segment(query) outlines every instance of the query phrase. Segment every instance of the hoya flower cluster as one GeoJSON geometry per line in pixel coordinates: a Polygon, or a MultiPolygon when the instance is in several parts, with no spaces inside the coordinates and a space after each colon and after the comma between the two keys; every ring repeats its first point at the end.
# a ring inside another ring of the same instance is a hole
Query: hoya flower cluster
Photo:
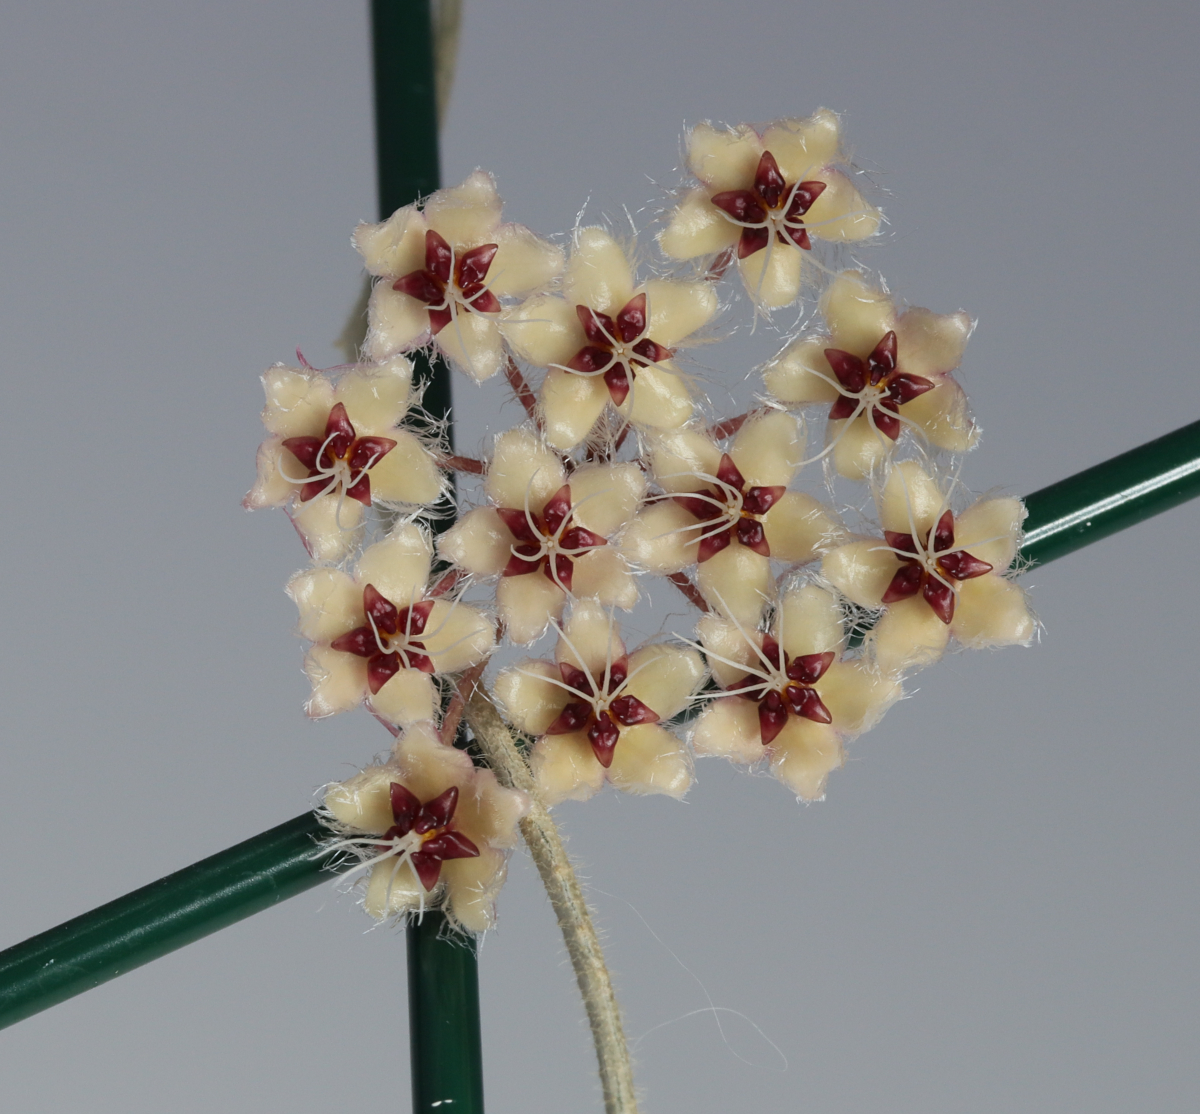
{"type": "Polygon", "coordinates": [[[687,135],[687,181],[671,198],[657,226],[625,238],[600,225],[579,226],[558,242],[505,220],[494,180],[484,170],[353,234],[373,283],[361,362],[329,371],[278,366],[265,373],[267,437],[247,507],[285,506],[312,560],[287,585],[298,611],[313,718],[365,707],[397,736],[390,759],[327,791],[326,806],[341,846],[363,860],[366,909],[378,918],[438,905],[465,930],[488,928],[517,825],[532,803],[456,745],[464,704],[483,685],[522,746],[540,805],[589,797],[604,787],[681,797],[694,780],[696,755],[767,768],[801,800],[820,799],[850,740],[873,726],[903,693],[906,679],[954,647],[1028,644],[1037,626],[1013,574],[1025,510],[1011,497],[971,502],[957,480],[958,458],[980,440],[956,374],[973,324],[968,316],[904,306],[849,251],[869,245],[883,221],[844,152],[837,117],[826,110],[759,128],[698,125],[687,135]],[[463,373],[457,391],[497,378],[521,403],[514,428],[495,428],[480,459],[455,457],[421,407],[412,358],[420,349],[463,373]],[[729,335],[739,315],[779,337],[771,359],[728,376],[751,387],[742,414],[715,414],[699,383],[696,347],[729,335]],[[697,612],[692,627],[636,644],[620,628],[661,586],[697,612]],[[455,472],[482,477],[473,494],[447,519],[455,472]]]}

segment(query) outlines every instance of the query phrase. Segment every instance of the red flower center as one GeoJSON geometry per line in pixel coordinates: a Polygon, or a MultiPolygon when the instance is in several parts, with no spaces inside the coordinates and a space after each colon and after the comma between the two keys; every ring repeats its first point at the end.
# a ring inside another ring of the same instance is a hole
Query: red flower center
{"type": "Polygon", "coordinates": [[[634,696],[620,693],[629,678],[628,657],[623,657],[611,663],[599,683],[586,671],[566,663],[558,664],[563,683],[571,688],[573,697],[546,730],[546,735],[557,735],[586,730],[588,739],[597,761],[606,769],[611,766],[622,728],[659,721],[659,715],[634,696]]]}
{"type": "Polygon", "coordinates": [[[614,404],[620,406],[629,394],[637,369],[669,359],[675,353],[646,336],[648,330],[647,297],[644,292],[631,299],[614,318],[585,306],[577,305],[576,311],[588,342],[565,366],[568,370],[587,376],[602,375],[614,404]]]}
{"type": "Polygon", "coordinates": [[[498,248],[498,244],[483,244],[469,250],[457,257],[447,240],[431,229],[426,232],[425,267],[398,278],[393,284],[393,288],[422,302],[428,307],[431,332],[435,335],[451,322],[457,312],[499,313],[502,307],[498,299],[485,284],[486,277],[498,248]]]}
{"type": "Polygon", "coordinates": [[[291,482],[300,484],[300,500],[304,502],[342,487],[346,496],[357,500],[367,506],[371,505],[369,470],[398,443],[394,439],[375,436],[358,437],[343,404],[339,402],[330,410],[323,437],[310,436],[287,438],[281,443],[308,471],[308,477],[294,480],[280,467],[281,474],[291,482]]]}
{"type": "Polygon", "coordinates": [[[436,670],[420,637],[424,631],[435,601],[422,601],[400,610],[369,583],[363,591],[363,608],[367,623],[340,636],[331,642],[332,649],[366,658],[368,683],[371,694],[375,695],[402,667],[432,674],[436,670]]]}
{"type": "Polygon", "coordinates": [[[954,549],[954,523],[952,513],[947,509],[921,544],[911,535],[885,531],[885,537],[901,562],[881,600],[886,604],[912,597],[920,593],[940,620],[947,625],[952,621],[956,602],[956,584],[992,572],[993,566],[961,549],[954,549]]]}
{"type": "Polygon", "coordinates": [[[570,485],[564,485],[547,502],[540,515],[523,509],[497,508],[497,513],[512,534],[515,543],[511,548],[512,556],[501,575],[505,577],[528,574],[541,569],[546,577],[568,593],[572,587],[574,561],[587,550],[607,544],[606,539],[581,527],[571,524],[572,512],[570,485]]]}
{"type": "Polygon", "coordinates": [[[760,158],[752,188],[719,192],[710,199],[731,221],[743,228],[737,248],[738,259],[743,259],[766,247],[773,231],[778,242],[806,250],[812,247],[803,217],[825,189],[827,184],[818,180],[787,183],[773,155],[766,150],[760,158]]]}
{"type": "Polygon", "coordinates": [[[902,424],[897,412],[902,405],[934,388],[935,384],[931,380],[901,371],[897,365],[897,343],[895,331],[888,331],[864,360],[848,352],[833,348],[824,349],[824,353],[843,391],[829,412],[829,420],[840,420],[854,417],[865,412],[875,428],[894,441],[899,439],[902,424]]]}
{"type": "Polygon", "coordinates": [[[769,745],[785,726],[789,714],[826,724],[832,723],[832,717],[814,686],[826,672],[837,656],[834,651],[791,657],[782,651],[776,639],[768,635],[763,638],[761,654],[770,671],[754,671],[729,687],[725,691],[757,703],[761,738],[764,746],[769,745]]]}
{"type": "Polygon", "coordinates": [[[731,544],[735,535],[740,544],[764,556],[771,556],[765,532],[764,517],[786,492],[786,485],[764,486],[748,486],[743,476],[728,454],[723,454],[711,486],[690,493],[670,496],[697,520],[694,537],[699,537],[698,562],[704,562],[731,544]]]}
{"type": "MultiPolygon", "coordinates": [[[[406,853],[424,889],[431,892],[439,880],[442,861],[480,855],[478,847],[468,838],[452,826],[459,795],[458,786],[451,786],[439,795],[424,803],[402,784],[394,782],[390,784],[390,800],[394,823],[383,835],[384,841],[402,840],[410,835],[420,838],[404,841],[414,847],[406,853]]],[[[380,844],[380,850],[391,850],[394,844],[380,844]]]]}

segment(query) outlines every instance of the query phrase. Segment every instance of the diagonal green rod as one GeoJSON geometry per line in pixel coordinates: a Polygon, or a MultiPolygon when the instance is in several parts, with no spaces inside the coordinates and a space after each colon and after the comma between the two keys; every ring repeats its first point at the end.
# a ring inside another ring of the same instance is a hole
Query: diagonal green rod
{"type": "MultiPolygon", "coordinates": [[[[313,845],[320,823],[308,813],[10,948],[0,954],[0,1027],[5,1027],[327,880],[328,862],[313,845]]],[[[1029,495],[1026,543],[1021,552],[1031,563],[1043,564],[1200,495],[1200,421],[1029,495]]],[[[442,1021],[420,1027],[424,1034],[444,1030],[447,1013],[471,1007],[473,960],[466,962],[467,950],[440,939],[427,928],[425,934],[447,949],[440,958],[417,970],[430,995],[442,982],[458,980],[462,1001],[449,994],[442,999],[442,1021]]]]}

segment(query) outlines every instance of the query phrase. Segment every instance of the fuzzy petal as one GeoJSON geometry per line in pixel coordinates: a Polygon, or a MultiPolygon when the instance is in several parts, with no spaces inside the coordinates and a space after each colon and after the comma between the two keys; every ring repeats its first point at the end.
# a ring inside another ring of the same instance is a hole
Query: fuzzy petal
{"type": "Polygon", "coordinates": [[[829,422],[827,436],[829,443],[835,443],[832,456],[834,466],[840,475],[859,482],[867,481],[875,470],[881,467],[888,458],[895,444],[871,424],[864,412],[851,419],[829,422]]]}
{"type": "Polygon", "coordinates": [[[567,663],[583,669],[599,681],[604,677],[607,664],[625,655],[625,649],[616,627],[603,607],[592,601],[580,601],[575,607],[556,646],[556,661],[567,663]]]}
{"type": "Polygon", "coordinates": [[[806,119],[784,119],[771,124],[763,133],[762,144],[774,157],[786,181],[790,183],[808,180],[828,164],[840,160],[840,140],[838,120],[835,114],[826,109],[821,109],[806,119]]]}
{"type": "Polygon", "coordinates": [[[768,242],[767,247],[737,262],[748,293],[754,302],[768,309],[773,309],[791,304],[799,295],[804,270],[803,253],[799,248],[773,240],[768,242]]]}
{"type": "Polygon", "coordinates": [[[752,183],[763,149],[761,141],[755,130],[745,124],[733,129],[719,128],[705,122],[694,127],[688,137],[688,164],[693,173],[715,193],[733,189],[749,187],[752,183]]]}
{"type": "Polygon", "coordinates": [[[794,478],[804,454],[804,436],[800,424],[795,417],[782,411],[771,410],[747,420],[735,437],[729,453],[749,486],[787,486],[794,478]]]}
{"type": "Polygon", "coordinates": [[[285,590],[299,610],[298,636],[317,642],[327,642],[363,623],[362,590],[351,577],[341,570],[327,567],[316,567],[296,573],[288,583],[285,590]]]}
{"type": "Polygon", "coordinates": [[[338,562],[353,550],[361,537],[363,508],[360,503],[352,499],[341,499],[335,494],[319,496],[296,506],[291,517],[315,560],[338,562]]]}
{"type": "Polygon", "coordinates": [[[633,424],[668,430],[682,426],[692,416],[693,404],[687,387],[681,376],[663,366],[647,367],[638,369],[629,396],[619,409],[633,424]]]}
{"type": "Polygon", "coordinates": [[[663,794],[679,799],[686,793],[693,781],[691,766],[682,743],[672,734],[657,724],[644,724],[622,729],[607,776],[618,789],[638,795],[663,794]]]}
{"type": "Polygon", "coordinates": [[[501,579],[496,589],[497,606],[508,638],[514,643],[525,644],[532,642],[543,633],[551,619],[559,620],[565,606],[566,596],[563,590],[548,577],[538,572],[501,579]]]}
{"type": "Polygon", "coordinates": [[[370,477],[372,497],[386,503],[397,503],[411,505],[426,505],[436,502],[445,491],[446,483],[431,454],[416,435],[406,430],[392,430],[390,436],[397,444],[370,469],[370,477]]]}
{"type": "Polygon", "coordinates": [[[834,346],[828,336],[802,337],[787,347],[764,371],[765,387],[775,397],[788,405],[804,405],[812,403],[831,403],[840,397],[835,376],[824,355],[824,349],[834,346]]]}
{"type": "Polygon", "coordinates": [[[731,616],[743,624],[756,625],[770,589],[770,566],[769,559],[735,542],[698,566],[696,578],[697,585],[706,600],[714,609],[731,616]]]}
{"type": "Polygon", "coordinates": [[[487,274],[487,284],[496,296],[525,297],[531,292],[550,283],[563,269],[565,258],[562,249],[536,235],[523,225],[508,224],[496,229],[495,238],[498,248],[487,274]]]}
{"type": "MultiPolygon", "coordinates": [[[[747,673],[749,667],[761,668],[762,664],[754,648],[762,643],[760,636],[755,635],[752,628],[742,628],[717,615],[710,613],[703,616],[697,624],[697,634],[708,655],[708,664],[716,682],[723,687],[728,687],[740,681],[747,673]],[[748,640],[747,635],[756,639],[753,644],[748,640]],[[728,660],[722,662],[716,655],[728,660]],[[738,664],[729,665],[730,661],[738,664]]],[[[755,726],[755,739],[759,737],[755,726]]]]}
{"type": "Polygon", "coordinates": [[[615,315],[633,296],[633,276],[631,266],[623,246],[606,231],[598,226],[577,230],[574,247],[564,275],[564,292],[567,302],[573,305],[583,305],[610,315],[615,315]]]}
{"type": "Polygon", "coordinates": [[[528,506],[532,513],[540,514],[547,501],[567,482],[565,470],[559,455],[548,450],[533,431],[525,427],[517,427],[497,436],[485,484],[486,493],[500,507],[519,509],[528,506]]]}
{"type": "Polygon", "coordinates": [[[711,282],[692,282],[654,279],[645,284],[649,317],[649,336],[666,347],[674,347],[707,324],[718,310],[718,299],[711,282]]]}
{"type": "Polygon", "coordinates": [[[266,399],[262,420],[267,430],[281,438],[317,435],[321,434],[333,402],[333,388],[328,378],[308,371],[277,364],[268,369],[261,378],[266,399]]]}
{"type": "Polygon", "coordinates": [[[506,366],[507,355],[495,315],[461,311],[435,336],[435,342],[445,356],[477,382],[482,382],[494,376],[506,366]]]}
{"type": "Polygon", "coordinates": [[[358,435],[378,435],[389,436],[407,412],[413,376],[412,362],[402,356],[396,356],[381,364],[353,370],[343,376],[335,390],[335,400],[343,403],[358,435]]]}
{"type": "Polygon", "coordinates": [[[475,769],[468,754],[454,747],[443,745],[434,723],[421,723],[409,729],[394,745],[392,757],[401,772],[400,779],[413,794],[423,801],[436,797],[453,784],[467,790],[473,783],[475,769]]]}
{"type": "Polygon", "coordinates": [[[732,247],[738,242],[741,232],[739,227],[725,218],[722,212],[708,200],[709,190],[702,188],[687,193],[671,215],[666,229],[660,234],[659,243],[665,255],[677,259],[688,259],[716,253],[732,247]]]}
{"type": "Polygon", "coordinates": [[[594,598],[605,606],[631,610],[639,598],[638,587],[626,561],[619,551],[612,547],[606,546],[589,551],[575,561],[572,585],[572,593],[578,598],[594,598]]]}
{"type": "Polygon", "coordinates": [[[923,377],[929,377],[950,372],[959,367],[974,324],[966,313],[938,314],[922,308],[911,308],[902,313],[896,323],[898,361],[906,373],[923,377]]]}
{"type": "Polygon", "coordinates": [[[902,687],[894,677],[867,669],[858,662],[840,662],[834,661],[816,686],[823,702],[833,717],[833,726],[844,735],[856,735],[874,726],[882,715],[902,694],[902,687]]]}
{"type": "Polygon", "coordinates": [[[790,715],[787,723],[771,745],[771,768],[776,777],[795,792],[800,799],[807,801],[819,800],[824,796],[825,784],[829,773],[841,766],[843,760],[840,740],[833,726],[790,715]]]}
{"type": "Polygon", "coordinates": [[[272,437],[262,443],[257,454],[257,480],[242,502],[247,511],[272,506],[281,506],[289,500],[297,489],[281,472],[279,466],[281,459],[286,461],[283,468],[298,476],[304,475],[304,470],[284,448],[280,437],[272,437]]]}
{"type": "Polygon", "coordinates": [[[964,452],[974,447],[979,439],[979,430],[970,416],[966,396],[961,387],[950,377],[942,377],[936,382],[936,386],[903,405],[900,411],[903,417],[917,424],[932,445],[951,452],[964,452]]]}
{"type": "Polygon", "coordinates": [[[896,329],[897,323],[892,297],[869,281],[861,272],[850,270],[838,273],[822,300],[822,310],[831,333],[829,346],[865,358],[888,332],[896,329]]]}
{"type": "Polygon", "coordinates": [[[374,285],[368,304],[369,329],[364,346],[364,354],[373,361],[382,361],[403,350],[411,348],[423,342],[429,335],[430,325],[427,307],[417,299],[393,289],[391,282],[384,278],[374,285]]]}
{"type": "Polygon", "coordinates": [[[899,565],[896,557],[887,550],[882,539],[853,541],[833,550],[824,557],[821,567],[821,574],[849,599],[862,607],[877,608],[882,607],[882,599],[899,565]]]}
{"type": "Polygon", "coordinates": [[[420,637],[438,673],[457,672],[476,664],[487,657],[494,645],[495,631],[492,620],[482,611],[465,604],[455,604],[442,600],[435,600],[426,622],[425,633],[420,637]]]}
{"type": "Polygon", "coordinates": [[[544,802],[551,807],[566,799],[587,800],[603,786],[606,772],[596,759],[584,731],[566,734],[542,737],[536,744],[530,753],[530,764],[538,790],[544,802]]]}
{"type": "Polygon", "coordinates": [[[878,504],[881,524],[884,530],[906,534],[916,533],[923,539],[949,505],[934,480],[914,461],[902,461],[891,471],[878,504]]]}
{"type": "Polygon", "coordinates": [[[353,233],[353,243],[363,257],[366,270],[372,275],[396,278],[423,267],[426,224],[425,220],[415,206],[406,206],[396,211],[385,221],[376,224],[360,223],[353,233]]]}
{"type": "Polygon", "coordinates": [[[876,234],[881,222],[881,213],[865,200],[848,177],[835,171],[825,170],[815,177],[826,183],[826,187],[805,215],[805,223],[812,235],[828,241],[845,242],[860,241],[876,234]]]}
{"type": "Polygon", "coordinates": [[[798,492],[786,492],[762,519],[771,557],[789,564],[798,564],[813,559],[821,549],[838,540],[842,532],[842,527],[829,510],[810,495],[798,492]]]}
{"type": "Polygon", "coordinates": [[[472,772],[473,792],[461,795],[455,815],[455,825],[477,844],[487,843],[497,848],[512,849],[521,841],[517,824],[529,811],[530,801],[526,793],[501,787],[491,770],[477,769],[472,772]]]}
{"type": "Polygon", "coordinates": [[[452,919],[467,931],[479,933],[494,927],[496,919],[495,900],[506,878],[506,859],[502,853],[489,847],[481,847],[479,856],[446,861],[442,867],[441,876],[446,885],[446,901],[452,919]]]}
{"type": "Polygon", "coordinates": [[[358,562],[356,576],[360,589],[371,583],[385,597],[402,609],[423,597],[430,574],[432,556],[431,543],[419,527],[411,522],[397,527],[384,539],[366,549],[358,562]]]}
{"type": "Polygon", "coordinates": [[[872,632],[871,638],[877,664],[885,673],[896,674],[909,669],[922,668],[940,659],[945,650],[951,629],[939,619],[922,597],[918,596],[891,604],[872,632]]]}
{"type": "Polygon", "coordinates": [[[1016,585],[996,575],[986,575],[960,583],[956,613],[949,629],[964,646],[976,648],[1030,643],[1036,632],[1036,623],[1029,609],[1024,592],[1016,585]]]}
{"type": "Polygon", "coordinates": [[[645,495],[646,479],[640,468],[633,464],[613,465],[588,465],[580,468],[571,475],[570,480],[573,510],[573,523],[604,537],[610,537],[632,518],[645,495]]]}
{"type": "Polygon", "coordinates": [[[365,832],[381,834],[393,824],[393,817],[390,800],[389,785],[395,773],[393,768],[386,766],[369,767],[348,781],[331,787],[324,797],[324,805],[339,822],[365,832]]]}
{"type": "Polygon", "coordinates": [[[650,506],[639,514],[630,524],[621,540],[621,550],[634,564],[653,572],[669,574],[680,571],[697,560],[699,530],[695,518],[674,501],[664,501],[650,506]]]}
{"type": "Polygon", "coordinates": [[[498,575],[506,566],[511,556],[512,535],[492,507],[485,507],[471,510],[438,539],[438,551],[441,556],[468,571],[481,576],[498,575]]]}
{"type": "Polygon", "coordinates": [[[439,701],[436,688],[429,675],[414,669],[401,668],[369,700],[371,708],[383,718],[393,724],[404,727],[423,721],[430,721],[436,718],[439,701]]]}
{"type": "Polygon", "coordinates": [[[1019,499],[1007,497],[977,502],[955,520],[955,548],[961,547],[980,559],[991,564],[997,574],[1006,570],[1015,558],[1021,534],[1021,527],[1027,513],[1025,506],[1019,499]]]}
{"type": "Polygon", "coordinates": [[[527,659],[498,675],[494,687],[494,694],[502,705],[509,721],[519,730],[532,735],[542,735],[559,714],[571,697],[561,685],[562,679],[558,669],[546,661],[527,659]]]}
{"type": "Polygon", "coordinates": [[[784,595],[774,626],[775,636],[786,653],[793,657],[816,654],[840,649],[844,643],[841,605],[832,593],[812,583],[789,591],[784,595]]]}
{"type": "Polygon", "coordinates": [[[439,190],[428,198],[424,206],[424,214],[429,226],[447,240],[455,249],[472,247],[490,241],[500,221],[502,202],[496,191],[495,182],[491,174],[477,169],[459,186],[439,190]]]}
{"type": "Polygon", "coordinates": [[[764,756],[757,705],[753,701],[736,697],[727,697],[715,700],[697,721],[692,740],[693,747],[698,755],[726,757],[737,763],[751,764],[758,761],[764,756]]]}
{"type": "Polygon", "coordinates": [[[661,643],[644,646],[630,656],[630,679],[623,691],[634,696],[658,714],[660,721],[667,721],[684,709],[705,676],[705,666],[700,653],[661,643]]]}
{"type": "Polygon", "coordinates": [[[399,864],[396,857],[382,861],[372,868],[363,903],[364,909],[377,921],[419,907],[424,891],[408,863],[399,864]]]}
{"type": "Polygon", "coordinates": [[[358,707],[368,693],[366,659],[321,645],[311,647],[304,661],[304,669],[312,685],[312,694],[305,706],[306,713],[312,718],[321,718],[358,707]]]}
{"type": "Polygon", "coordinates": [[[565,451],[572,449],[588,436],[609,401],[609,392],[601,376],[587,377],[552,368],[547,374],[541,390],[541,402],[545,423],[546,442],[553,447],[565,451]]]}
{"type": "Polygon", "coordinates": [[[694,429],[683,429],[657,435],[650,440],[650,462],[656,481],[666,492],[687,492],[697,490],[716,476],[722,456],[721,450],[709,436],[694,429]],[[699,477],[710,477],[708,481],[699,477]]]}
{"type": "Polygon", "coordinates": [[[521,358],[537,366],[567,363],[586,343],[586,338],[573,305],[568,304],[563,298],[549,295],[539,295],[531,298],[520,305],[502,314],[499,325],[502,334],[521,358]]]}

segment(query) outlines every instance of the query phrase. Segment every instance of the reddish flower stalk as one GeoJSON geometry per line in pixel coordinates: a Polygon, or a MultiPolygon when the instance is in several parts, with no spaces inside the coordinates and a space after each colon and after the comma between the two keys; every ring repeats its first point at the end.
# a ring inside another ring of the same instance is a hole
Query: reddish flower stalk
{"type": "Polygon", "coordinates": [[[698,589],[684,572],[677,572],[668,575],[667,579],[675,585],[693,605],[706,614],[709,610],[709,606],[698,589]]]}
{"type": "Polygon", "coordinates": [[[517,399],[522,405],[531,419],[538,423],[540,429],[540,420],[537,411],[537,405],[536,396],[529,386],[517,364],[510,355],[505,368],[505,377],[512,388],[517,399]]]}

